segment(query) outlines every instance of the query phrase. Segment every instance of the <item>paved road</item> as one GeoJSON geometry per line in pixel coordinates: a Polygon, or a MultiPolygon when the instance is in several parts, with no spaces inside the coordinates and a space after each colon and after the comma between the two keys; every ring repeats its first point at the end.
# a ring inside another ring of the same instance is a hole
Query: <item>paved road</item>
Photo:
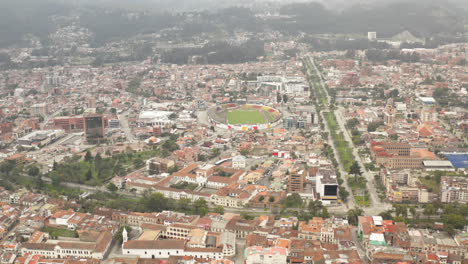
{"type": "Polygon", "coordinates": [[[374,175],[376,174],[365,169],[364,162],[358,152],[357,147],[353,144],[351,136],[348,129],[346,129],[345,124],[345,120],[343,114],[342,114],[344,109],[340,106],[335,112],[335,116],[337,117],[337,121],[342,131],[344,131],[344,136],[349,145],[352,149],[353,153],[355,159],[363,170],[363,175],[367,181],[367,189],[370,195],[372,201],[372,205],[369,207],[364,209],[366,213],[371,214],[378,214],[386,210],[391,209],[391,204],[381,202],[380,198],[379,198],[375,184],[375,180],[374,175]]]}
{"type": "MultiPolygon", "coordinates": [[[[342,185],[350,194],[350,195],[346,204],[347,209],[351,209],[355,207],[356,205],[354,198],[351,194],[352,194],[352,191],[349,185],[346,180],[345,180],[342,185]]],[[[339,161],[338,151],[337,150],[330,136],[327,139],[327,144],[332,147],[334,154],[338,161],[339,161]]],[[[323,111],[320,111],[320,116],[323,121],[326,132],[330,135],[330,128],[329,128],[327,123],[324,118],[323,111]]],[[[338,169],[343,178],[344,178],[347,173],[344,169],[344,168],[341,162],[340,161],[338,169]]],[[[329,102],[331,101],[331,97],[329,96],[327,92],[324,88],[324,84],[322,78],[320,78],[321,82],[322,90],[324,90],[327,96],[327,101],[329,102]]],[[[311,61],[315,71],[318,75],[320,72],[316,66],[314,61],[311,57],[310,60],[311,61]]],[[[308,68],[308,74],[313,76],[312,69],[308,68]]],[[[318,98],[315,99],[318,100],[318,98]]]]}
{"type": "MultiPolygon", "coordinates": [[[[363,175],[367,180],[367,189],[370,195],[371,202],[371,206],[367,207],[363,209],[367,214],[371,215],[375,215],[380,213],[386,210],[391,209],[391,204],[382,202],[378,196],[377,190],[375,186],[374,178],[374,174],[370,172],[365,169],[364,163],[358,152],[357,148],[352,141],[351,136],[345,126],[345,120],[341,112],[342,106],[333,112],[335,115],[341,131],[343,132],[346,142],[347,140],[349,145],[352,149],[353,155],[355,159],[364,171],[363,175]]],[[[316,73],[320,78],[320,82],[322,89],[326,94],[328,103],[330,103],[332,99],[328,92],[325,88],[324,79],[321,73],[318,69],[313,58],[309,58],[313,66],[316,73]]],[[[354,199],[350,197],[348,204],[349,207],[355,207],[356,205],[354,199]]],[[[339,157],[336,149],[334,144],[330,143],[331,139],[329,138],[328,140],[333,149],[336,157],[339,157]]],[[[347,172],[345,172],[341,163],[339,169],[342,176],[347,175],[347,172]]],[[[346,180],[344,185],[347,190],[351,193],[351,189],[346,180]]],[[[326,130],[330,132],[328,127],[327,122],[324,122],[326,130]]],[[[322,111],[320,114],[323,120],[325,120],[322,111]]],[[[311,74],[310,69],[308,69],[308,73],[311,74]]],[[[326,108],[330,111],[327,105],[326,108]]]]}
{"type": "Polygon", "coordinates": [[[133,134],[129,126],[128,120],[128,116],[131,108],[130,108],[124,112],[118,115],[119,122],[120,120],[121,127],[125,134],[128,142],[133,143],[138,142],[138,141],[133,134]]]}

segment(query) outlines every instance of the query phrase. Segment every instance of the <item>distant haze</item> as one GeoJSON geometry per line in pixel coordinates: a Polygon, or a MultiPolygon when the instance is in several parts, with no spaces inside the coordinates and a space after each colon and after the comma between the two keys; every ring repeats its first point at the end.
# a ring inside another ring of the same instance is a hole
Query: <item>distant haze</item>
{"type": "Polygon", "coordinates": [[[246,6],[250,7],[258,5],[274,4],[279,5],[295,3],[318,2],[330,9],[338,11],[354,6],[369,6],[389,4],[393,2],[400,2],[404,3],[415,2],[419,2],[427,4],[432,2],[437,3],[452,3],[465,8],[466,10],[468,7],[468,1],[464,0],[381,0],[70,0],[59,0],[57,1],[80,3],[97,4],[101,4],[113,6],[140,8],[146,8],[170,10],[175,11],[189,11],[207,9],[222,8],[232,6],[246,6]]]}

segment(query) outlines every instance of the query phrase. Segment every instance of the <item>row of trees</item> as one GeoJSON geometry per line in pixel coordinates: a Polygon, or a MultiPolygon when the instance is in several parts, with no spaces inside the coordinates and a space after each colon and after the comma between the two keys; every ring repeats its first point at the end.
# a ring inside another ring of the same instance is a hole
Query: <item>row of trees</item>
{"type": "Polygon", "coordinates": [[[366,50],[366,56],[369,61],[380,62],[386,61],[389,60],[399,60],[403,62],[412,62],[410,63],[418,62],[420,61],[420,57],[418,53],[414,52],[408,53],[410,52],[402,52],[398,50],[386,50],[368,49],[370,50],[366,50]]]}
{"type": "Polygon", "coordinates": [[[294,193],[284,198],[281,202],[282,206],[281,215],[292,215],[297,216],[299,220],[303,221],[307,221],[315,217],[322,217],[326,218],[330,216],[327,208],[318,200],[310,201],[307,205],[303,200],[298,193],[294,193]]]}
{"type": "Polygon", "coordinates": [[[215,207],[210,209],[208,202],[203,199],[199,199],[193,202],[187,198],[182,198],[178,200],[165,197],[163,194],[157,192],[153,192],[149,191],[144,192],[140,198],[132,198],[126,197],[114,192],[114,193],[99,192],[90,196],[85,200],[80,201],[84,211],[91,212],[96,208],[102,207],[106,207],[120,210],[140,212],[159,212],[168,210],[180,212],[188,214],[204,216],[209,212],[214,212],[222,214],[224,213],[224,208],[220,206],[215,207]]]}
{"type": "Polygon", "coordinates": [[[53,170],[46,175],[51,178],[53,183],[57,186],[64,181],[82,184],[99,185],[117,175],[119,176],[123,176],[132,171],[143,167],[147,158],[157,156],[169,155],[173,148],[172,143],[168,146],[164,146],[160,149],[156,148],[140,152],[128,151],[120,154],[110,155],[110,153],[104,158],[98,153],[93,157],[90,151],[87,151],[83,159],[79,156],[74,156],[67,158],[63,162],[55,164],[53,170]]]}
{"type": "Polygon", "coordinates": [[[424,205],[421,213],[421,209],[414,205],[400,204],[393,204],[393,211],[388,211],[381,214],[384,218],[408,223],[408,224],[420,227],[432,227],[434,221],[441,221],[444,225],[444,230],[452,235],[455,234],[455,229],[461,229],[468,224],[468,205],[456,203],[447,204],[443,204],[439,201],[435,201],[424,205]]]}
{"type": "Polygon", "coordinates": [[[256,41],[252,40],[237,46],[224,42],[220,42],[210,43],[201,48],[181,48],[165,51],[162,55],[162,60],[164,63],[185,64],[193,57],[198,57],[203,59],[197,59],[196,63],[215,64],[230,64],[241,63],[250,61],[254,61],[259,57],[265,55],[264,44],[262,41],[256,41]]]}

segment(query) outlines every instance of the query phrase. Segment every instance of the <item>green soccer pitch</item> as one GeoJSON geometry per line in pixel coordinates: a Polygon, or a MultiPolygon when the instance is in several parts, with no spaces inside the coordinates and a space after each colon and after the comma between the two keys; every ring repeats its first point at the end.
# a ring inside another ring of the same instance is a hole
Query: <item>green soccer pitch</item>
{"type": "Polygon", "coordinates": [[[238,124],[263,124],[267,123],[261,111],[262,110],[234,110],[227,113],[227,120],[229,124],[237,125],[238,124]]]}

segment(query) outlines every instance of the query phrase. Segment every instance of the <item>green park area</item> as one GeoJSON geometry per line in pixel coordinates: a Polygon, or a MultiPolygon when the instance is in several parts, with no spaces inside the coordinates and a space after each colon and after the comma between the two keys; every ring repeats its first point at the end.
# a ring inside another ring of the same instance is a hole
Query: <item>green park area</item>
{"type": "Polygon", "coordinates": [[[229,112],[228,113],[227,117],[229,125],[230,124],[236,125],[239,124],[265,124],[266,122],[264,117],[261,111],[253,110],[234,110],[229,112]]]}
{"type": "Polygon", "coordinates": [[[171,188],[179,189],[192,190],[196,189],[199,186],[196,184],[190,183],[183,181],[182,181],[175,184],[170,185],[171,188]]]}
{"type": "Polygon", "coordinates": [[[62,228],[50,227],[44,227],[43,229],[42,227],[42,232],[48,233],[50,236],[55,238],[58,237],[74,237],[74,238],[78,237],[78,235],[76,231],[62,228]]]}
{"type": "Polygon", "coordinates": [[[335,115],[331,112],[324,112],[324,116],[328,125],[333,142],[338,152],[339,159],[342,163],[345,170],[348,171],[353,163],[354,159],[351,148],[350,148],[348,143],[345,139],[342,132],[338,133],[338,131],[341,131],[338,124],[335,115]]]}

